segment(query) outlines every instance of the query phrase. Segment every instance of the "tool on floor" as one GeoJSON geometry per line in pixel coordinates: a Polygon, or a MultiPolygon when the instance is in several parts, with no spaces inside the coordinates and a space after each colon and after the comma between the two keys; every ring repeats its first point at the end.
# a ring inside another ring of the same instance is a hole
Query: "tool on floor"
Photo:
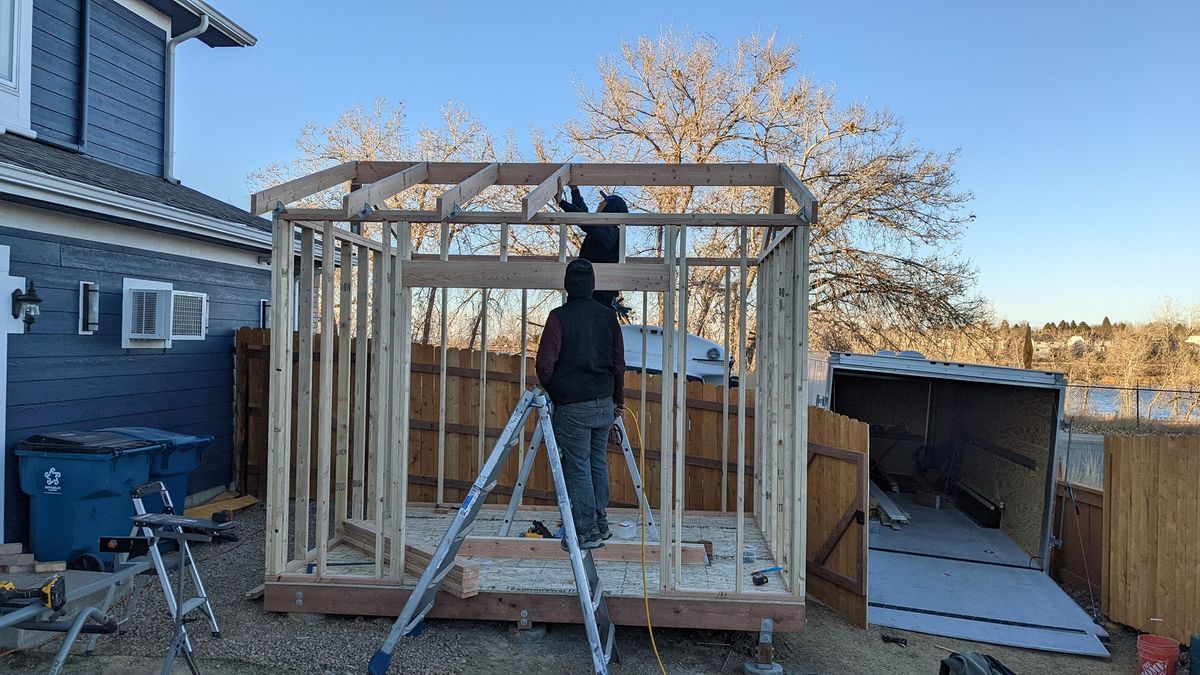
{"type": "MultiPolygon", "coordinates": [[[[531,415],[536,413],[538,422],[526,461],[527,466],[543,439],[545,443],[559,508],[565,527],[564,539],[568,550],[589,643],[594,673],[606,675],[609,663],[618,660],[615,645],[615,626],[610,619],[600,579],[590,550],[580,549],[572,516],[559,449],[554,439],[547,396],[537,387],[524,393],[482,469],[473,484],[384,643],[369,661],[368,672],[372,675],[384,675],[388,670],[395,647],[401,637],[419,632],[424,618],[433,607],[441,582],[452,570],[455,557],[486,498],[494,486],[510,452],[520,440],[520,433],[531,415]]],[[[523,466],[522,476],[527,478],[528,473],[523,466]]]]}
{"type": "Polygon", "coordinates": [[[540,521],[534,520],[532,525],[523,536],[530,538],[553,538],[554,534],[540,521]]]}
{"type": "Polygon", "coordinates": [[[194,675],[199,675],[186,625],[190,621],[189,614],[200,610],[208,621],[213,636],[220,638],[220,630],[210,601],[206,593],[188,542],[209,542],[220,533],[236,526],[234,522],[217,523],[209,519],[192,518],[176,514],[168,491],[161,482],[155,481],[136,488],[131,494],[134,506],[133,531],[127,540],[131,549],[145,547],[151,557],[173,621],[173,638],[161,673],[168,675],[176,657],[182,657],[194,675]],[[162,540],[174,541],[178,548],[178,585],[173,588],[159,545],[162,540]],[[163,505],[163,513],[147,513],[142,498],[154,494],[159,494],[163,505]],[[185,569],[196,596],[185,599],[185,569]],[[138,544],[132,542],[137,539],[143,540],[138,544]]]}
{"type": "Polygon", "coordinates": [[[907,647],[907,639],[893,636],[886,634],[881,634],[881,640],[885,643],[896,644],[902,647],[907,647]]]}
{"type": "Polygon", "coordinates": [[[781,571],[784,569],[780,566],[773,566],[752,572],[751,577],[753,585],[758,586],[766,585],[769,580],[768,574],[775,572],[781,571]]]}
{"type": "MultiPolygon", "coordinates": [[[[637,461],[632,449],[623,419],[617,417],[611,430],[620,436],[620,443],[630,477],[638,498],[644,509],[647,529],[647,541],[659,542],[659,536],[650,505],[645,496],[640,473],[637,467],[637,461]]],[[[510,499],[509,505],[499,531],[499,536],[508,536],[513,523],[536,458],[537,451],[541,444],[542,434],[540,428],[535,428],[510,499]]]]}
{"type": "Polygon", "coordinates": [[[65,603],[66,597],[66,581],[61,575],[54,575],[39,586],[23,589],[17,588],[13,581],[0,581],[0,604],[7,604],[15,600],[40,600],[45,607],[55,612],[60,611],[65,603]]]}

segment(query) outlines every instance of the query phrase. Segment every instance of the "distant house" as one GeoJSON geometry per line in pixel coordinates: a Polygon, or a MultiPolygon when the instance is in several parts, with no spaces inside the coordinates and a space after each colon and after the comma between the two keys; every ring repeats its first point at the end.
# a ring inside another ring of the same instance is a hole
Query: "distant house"
{"type": "Polygon", "coordinates": [[[191,478],[190,492],[223,487],[232,480],[233,334],[237,326],[260,326],[269,294],[269,224],[240,209],[179,184],[172,174],[174,49],[182,41],[195,38],[211,47],[251,47],[255,38],[201,0],[0,0],[0,285],[6,301],[15,292],[13,313],[0,311],[0,376],[0,415],[7,437],[0,459],[1,542],[27,539],[27,502],[19,487],[14,444],[37,432],[138,425],[213,436],[217,439],[191,478]],[[30,288],[41,298],[40,313],[26,331],[24,307],[17,300],[30,288]]]}

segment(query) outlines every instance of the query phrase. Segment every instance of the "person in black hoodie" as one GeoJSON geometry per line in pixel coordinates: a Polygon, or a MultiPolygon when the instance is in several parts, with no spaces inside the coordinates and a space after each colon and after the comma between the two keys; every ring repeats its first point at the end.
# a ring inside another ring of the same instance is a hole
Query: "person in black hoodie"
{"type": "MultiPolygon", "coordinates": [[[[620,259],[620,234],[618,225],[580,225],[585,234],[578,257],[594,263],[617,263],[620,259]]],[[[597,212],[616,213],[629,213],[628,206],[623,198],[618,195],[609,195],[601,191],[601,200],[597,207],[597,212]]],[[[618,291],[594,291],[593,298],[603,306],[611,308],[623,317],[630,311],[618,301],[618,291]]],[[[566,212],[585,213],[589,210],[577,186],[570,186],[571,201],[559,200],[559,206],[566,212]]]]}
{"type": "Polygon", "coordinates": [[[576,532],[581,548],[599,548],[610,535],[606,509],[609,499],[609,489],[606,454],[609,431],[624,406],[624,350],[622,334],[614,312],[594,300],[595,277],[591,262],[581,258],[567,264],[564,282],[568,302],[549,313],[536,355],[537,378],[553,403],[552,421],[555,439],[562,454],[563,469],[576,532]]]}

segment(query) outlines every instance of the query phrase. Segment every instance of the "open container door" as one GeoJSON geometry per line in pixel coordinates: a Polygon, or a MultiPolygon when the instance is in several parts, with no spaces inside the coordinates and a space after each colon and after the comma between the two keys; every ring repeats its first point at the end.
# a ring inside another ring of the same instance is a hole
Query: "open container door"
{"type": "Polygon", "coordinates": [[[833,355],[831,409],[871,424],[870,463],[874,489],[906,517],[906,522],[880,526],[869,542],[868,622],[908,630],[1028,648],[1100,656],[1108,655],[1099,639],[1106,633],[1047,575],[1057,430],[1061,415],[1063,380],[1059,375],[1014,369],[934,362],[895,356],[833,355]]]}

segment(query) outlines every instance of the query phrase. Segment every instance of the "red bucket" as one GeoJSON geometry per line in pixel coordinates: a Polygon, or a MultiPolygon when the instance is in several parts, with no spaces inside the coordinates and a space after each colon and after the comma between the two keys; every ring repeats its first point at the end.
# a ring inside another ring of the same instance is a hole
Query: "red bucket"
{"type": "Polygon", "coordinates": [[[1174,639],[1156,635],[1146,634],[1138,637],[1137,643],[1139,658],[1139,675],[1175,675],[1177,662],[1180,653],[1179,645],[1174,639]]]}

